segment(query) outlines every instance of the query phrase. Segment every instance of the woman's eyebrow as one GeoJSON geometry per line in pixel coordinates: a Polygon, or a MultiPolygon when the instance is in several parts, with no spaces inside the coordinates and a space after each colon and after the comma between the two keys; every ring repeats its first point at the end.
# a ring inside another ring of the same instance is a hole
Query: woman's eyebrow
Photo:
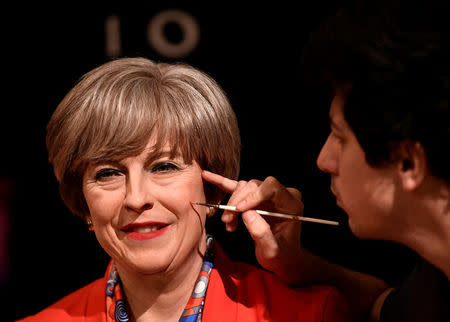
{"type": "Polygon", "coordinates": [[[119,168],[124,166],[121,165],[121,162],[118,160],[107,159],[107,160],[94,161],[90,164],[94,167],[104,166],[107,165],[117,167],[119,168]]]}
{"type": "Polygon", "coordinates": [[[179,153],[174,153],[168,149],[167,149],[165,150],[164,150],[156,152],[152,150],[148,151],[145,161],[145,164],[148,165],[154,162],[154,161],[162,158],[175,159],[181,156],[180,155],[179,153]]]}

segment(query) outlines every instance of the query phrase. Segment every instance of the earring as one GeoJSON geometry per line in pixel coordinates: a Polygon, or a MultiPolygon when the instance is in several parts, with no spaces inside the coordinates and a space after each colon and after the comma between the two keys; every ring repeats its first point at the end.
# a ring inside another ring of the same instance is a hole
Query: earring
{"type": "Polygon", "coordinates": [[[208,211],[207,217],[212,217],[214,215],[215,209],[215,208],[211,206],[210,208],[209,206],[209,213],[208,211]]]}
{"type": "Polygon", "coordinates": [[[87,222],[88,230],[90,231],[94,231],[93,223],[90,217],[87,217],[86,222],[87,222]]]}

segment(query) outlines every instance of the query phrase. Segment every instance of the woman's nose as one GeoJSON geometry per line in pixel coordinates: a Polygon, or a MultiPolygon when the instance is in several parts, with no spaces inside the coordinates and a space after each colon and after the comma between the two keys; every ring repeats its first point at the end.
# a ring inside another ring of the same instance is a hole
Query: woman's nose
{"type": "Polygon", "coordinates": [[[125,206],[130,209],[136,212],[140,213],[144,211],[152,208],[154,204],[154,198],[151,192],[151,188],[149,184],[145,179],[144,176],[135,176],[133,177],[129,176],[127,184],[127,188],[125,202],[125,206]]]}
{"type": "Polygon", "coordinates": [[[330,136],[329,136],[323,146],[320,152],[316,161],[318,168],[323,171],[332,174],[337,174],[338,169],[337,164],[337,160],[334,152],[333,151],[333,147],[330,141],[330,136]]]}

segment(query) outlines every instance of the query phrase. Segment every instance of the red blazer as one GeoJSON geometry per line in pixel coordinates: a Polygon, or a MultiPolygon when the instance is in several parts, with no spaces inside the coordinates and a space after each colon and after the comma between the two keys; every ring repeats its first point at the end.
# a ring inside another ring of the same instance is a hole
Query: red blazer
{"type": "MultiPolygon", "coordinates": [[[[230,261],[218,246],[217,253],[206,296],[202,322],[228,322],[235,321],[250,322],[254,321],[311,322],[350,322],[348,305],[344,297],[332,287],[326,286],[313,286],[305,288],[290,288],[270,273],[248,264],[230,261]]],[[[80,322],[106,322],[106,306],[105,293],[107,276],[105,276],[68,295],[35,315],[24,318],[19,322],[32,322],[36,321],[55,322],[75,321],[80,322]]]]}

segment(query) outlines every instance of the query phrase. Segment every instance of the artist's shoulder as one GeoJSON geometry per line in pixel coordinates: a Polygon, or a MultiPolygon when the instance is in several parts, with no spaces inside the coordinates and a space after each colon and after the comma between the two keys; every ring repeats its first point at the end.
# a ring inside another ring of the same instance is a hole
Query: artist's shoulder
{"type": "Polygon", "coordinates": [[[67,295],[50,306],[35,314],[19,320],[17,322],[35,322],[39,321],[54,322],[62,322],[69,321],[73,322],[77,321],[82,322],[90,322],[105,321],[105,303],[106,281],[104,278],[100,278],[81,288],[67,295]]]}

